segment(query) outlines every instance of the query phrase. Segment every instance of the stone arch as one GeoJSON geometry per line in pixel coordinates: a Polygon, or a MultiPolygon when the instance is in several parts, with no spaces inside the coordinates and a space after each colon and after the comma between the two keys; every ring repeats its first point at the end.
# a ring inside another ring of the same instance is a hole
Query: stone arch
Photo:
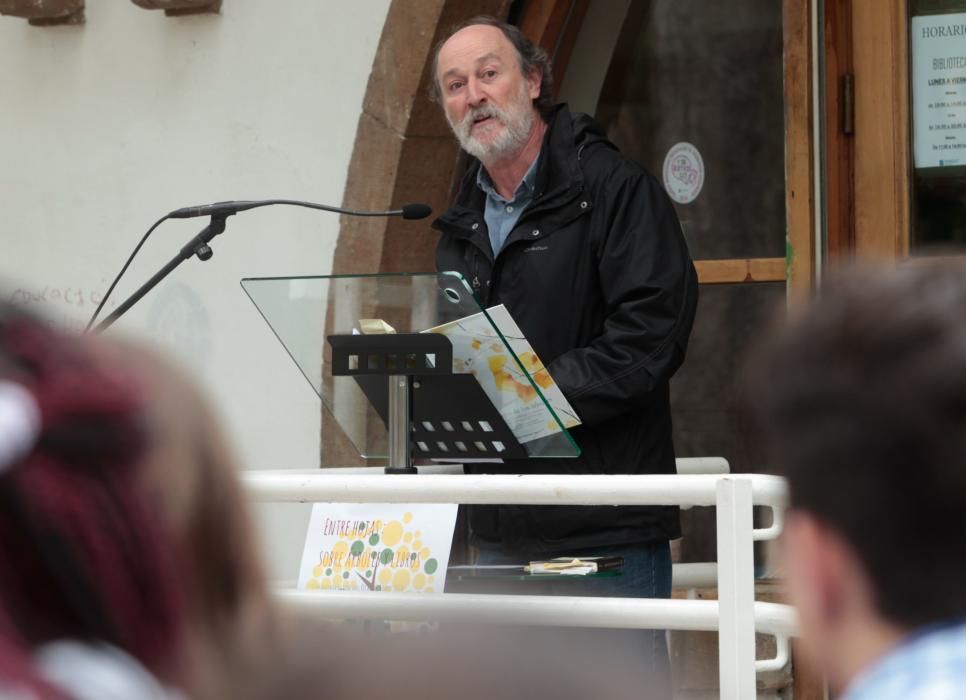
{"type": "MultiPolygon", "coordinates": [[[[440,36],[453,24],[475,14],[505,15],[509,0],[444,0],[426,1],[392,0],[372,68],[359,121],[343,199],[344,207],[362,209],[382,209],[412,202],[427,202],[437,214],[446,207],[459,160],[459,151],[439,107],[428,99],[431,53],[440,36]]],[[[339,274],[433,270],[436,234],[428,225],[430,220],[406,221],[399,218],[380,219],[344,217],[334,256],[333,271],[339,274]]]]}
{"type": "MultiPolygon", "coordinates": [[[[486,14],[513,20],[531,40],[547,49],[554,58],[558,80],[562,75],[590,0],[392,0],[375,56],[360,115],[342,203],[345,208],[367,210],[395,209],[405,203],[426,202],[437,213],[443,211],[452,199],[464,162],[439,106],[429,100],[432,50],[452,25],[475,15],[486,14]]],[[[332,268],[334,274],[359,274],[379,272],[433,272],[437,234],[429,225],[430,219],[409,222],[400,218],[342,217],[332,268]]],[[[364,462],[328,413],[323,412],[323,423],[329,423],[322,433],[322,465],[352,465],[364,462]]]]}
{"type": "MultiPolygon", "coordinates": [[[[428,98],[432,50],[443,35],[456,23],[474,15],[487,14],[503,18],[510,14],[525,34],[552,54],[559,85],[589,0],[419,0],[392,0],[373,64],[358,124],[343,200],[343,207],[362,209],[382,209],[412,202],[427,202],[438,213],[449,203],[457,175],[462,170],[459,149],[438,106],[428,98]]],[[[425,221],[344,217],[334,256],[333,271],[341,274],[432,270],[436,235],[425,221]]]]}
{"type": "MultiPolygon", "coordinates": [[[[342,203],[345,208],[380,210],[415,202],[426,202],[437,214],[447,207],[460,162],[460,151],[439,108],[428,97],[432,51],[441,36],[454,24],[477,13],[505,17],[510,0],[392,0],[373,64],[360,115],[342,203]]],[[[385,218],[342,217],[332,268],[334,274],[359,274],[379,272],[433,272],[437,234],[429,225],[431,219],[408,221],[397,217],[385,218]]],[[[364,463],[349,440],[338,429],[330,414],[323,410],[322,465],[350,465],[364,463]]]]}

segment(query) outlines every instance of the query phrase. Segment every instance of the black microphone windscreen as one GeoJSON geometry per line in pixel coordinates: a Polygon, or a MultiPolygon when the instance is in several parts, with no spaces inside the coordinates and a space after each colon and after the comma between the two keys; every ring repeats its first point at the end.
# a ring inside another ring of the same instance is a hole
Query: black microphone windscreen
{"type": "Polygon", "coordinates": [[[433,212],[429,205],[422,203],[405,204],[401,210],[403,219],[422,219],[427,217],[433,212]]]}

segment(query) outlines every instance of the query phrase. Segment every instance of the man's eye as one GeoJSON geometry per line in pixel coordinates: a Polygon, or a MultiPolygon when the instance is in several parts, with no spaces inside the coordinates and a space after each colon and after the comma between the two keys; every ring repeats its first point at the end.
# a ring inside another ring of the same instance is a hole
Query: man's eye
{"type": "Polygon", "coordinates": [[[458,81],[454,81],[448,85],[448,89],[451,91],[455,91],[463,86],[463,83],[458,81]]]}
{"type": "Polygon", "coordinates": [[[488,78],[492,78],[496,76],[497,72],[494,70],[489,70],[484,72],[484,77],[488,78]]]}

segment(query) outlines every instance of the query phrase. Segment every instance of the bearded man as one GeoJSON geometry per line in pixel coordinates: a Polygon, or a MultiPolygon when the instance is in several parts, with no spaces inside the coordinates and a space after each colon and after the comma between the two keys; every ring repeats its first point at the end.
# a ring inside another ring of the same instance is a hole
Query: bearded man
{"type": "MultiPolygon", "coordinates": [[[[581,419],[571,434],[582,450],[576,459],[536,459],[467,466],[467,471],[555,474],[669,474],[675,472],[668,381],[682,364],[697,305],[697,277],[672,203],[660,184],[639,165],[623,157],[592,118],[552,104],[551,67],[545,52],[531,44],[515,27],[485,16],[463,23],[438,46],[433,62],[434,94],[463,149],[476,159],[453,206],[433,223],[442,233],[437,249],[437,269],[462,273],[483,306],[505,305],[581,419]]],[[[625,559],[622,576],[549,584],[540,593],[669,598],[671,582],[669,540],[679,536],[679,515],[676,507],[473,506],[469,510],[471,538],[482,564],[516,563],[556,556],[618,555],[625,559]]],[[[648,656],[667,664],[663,633],[641,633],[635,638],[648,656]]]]}

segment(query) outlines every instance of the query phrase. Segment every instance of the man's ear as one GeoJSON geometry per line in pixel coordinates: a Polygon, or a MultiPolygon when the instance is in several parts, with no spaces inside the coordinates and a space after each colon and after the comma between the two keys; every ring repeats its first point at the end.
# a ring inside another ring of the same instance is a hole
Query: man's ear
{"type": "Polygon", "coordinates": [[[783,558],[790,589],[802,616],[811,619],[802,621],[809,626],[834,627],[847,613],[848,601],[853,587],[849,578],[855,570],[852,551],[844,539],[833,529],[808,512],[792,511],[787,515],[783,549],[783,558]]]}
{"type": "Polygon", "coordinates": [[[526,78],[528,95],[532,99],[539,97],[542,80],[542,71],[534,67],[526,78]]]}

